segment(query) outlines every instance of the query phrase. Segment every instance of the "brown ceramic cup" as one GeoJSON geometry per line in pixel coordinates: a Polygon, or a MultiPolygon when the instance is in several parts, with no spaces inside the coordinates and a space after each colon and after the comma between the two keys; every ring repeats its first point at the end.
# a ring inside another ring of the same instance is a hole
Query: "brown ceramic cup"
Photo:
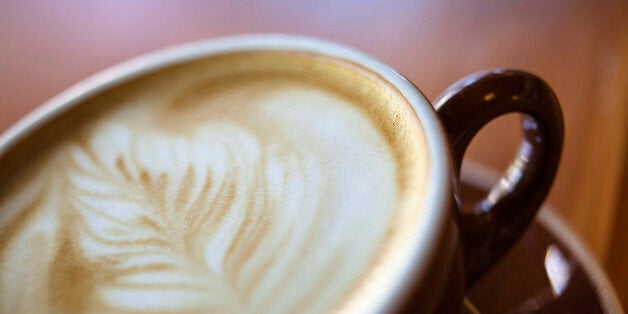
{"type": "MultiPolygon", "coordinates": [[[[497,69],[473,74],[460,80],[445,91],[436,101],[434,106],[446,133],[451,148],[453,173],[452,177],[454,204],[452,211],[454,220],[460,234],[461,243],[464,286],[468,288],[506,252],[524,232],[542,204],[550,188],[558,167],[563,141],[563,117],[558,101],[549,86],[536,76],[522,71],[503,69],[497,69]],[[472,139],[482,127],[495,118],[508,113],[522,113],[522,140],[518,153],[505,173],[484,199],[463,210],[464,201],[459,195],[461,166],[465,151],[472,139]]],[[[447,295],[441,302],[440,309],[448,309],[449,300],[447,295]]],[[[458,272],[452,271],[453,277],[457,277],[458,272]]]]}
{"type": "MultiPolygon", "coordinates": [[[[6,132],[0,138],[0,167],[5,167],[23,154],[20,150],[65,116],[71,114],[85,103],[126,84],[131,84],[142,77],[176,66],[218,56],[244,55],[251,52],[295,54],[323,59],[332,58],[368,74],[369,78],[393,87],[410,109],[400,113],[416,123],[412,128],[420,128],[427,158],[422,195],[413,208],[417,222],[407,229],[402,242],[397,242],[396,255],[382,260],[361,277],[360,286],[346,293],[333,308],[361,312],[386,312],[401,311],[432,312],[459,311],[464,291],[502,256],[530,223],[550,189],[559,162],[563,138],[563,121],[558,101],[549,87],[538,77],[523,71],[500,69],[476,73],[454,84],[432,105],[412,83],[385,64],[354,49],[333,43],[310,38],[278,35],[253,35],[227,38],[186,45],[147,55],[112,68],[90,78],[52,99],[6,132]],[[472,209],[462,210],[459,189],[460,168],[465,150],[476,133],[486,124],[498,116],[513,112],[522,113],[523,139],[518,154],[500,181],[485,198],[472,209]]],[[[412,179],[418,175],[400,167],[401,176],[412,179]]]]}

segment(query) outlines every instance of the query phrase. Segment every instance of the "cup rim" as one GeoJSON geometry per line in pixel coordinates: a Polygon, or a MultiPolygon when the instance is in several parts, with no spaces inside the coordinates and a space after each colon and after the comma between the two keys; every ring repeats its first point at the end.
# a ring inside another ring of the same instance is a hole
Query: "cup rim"
{"type": "Polygon", "coordinates": [[[397,88],[412,106],[422,127],[428,152],[427,174],[422,207],[423,217],[410,235],[413,246],[407,250],[408,255],[404,257],[398,269],[386,270],[386,277],[371,286],[360,298],[359,302],[352,302],[359,313],[365,310],[380,312],[395,308],[403,301],[406,292],[425,277],[430,263],[439,249],[436,237],[440,236],[447,223],[451,192],[450,154],[443,130],[432,106],[425,96],[416,87],[397,71],[384,63],[354,48],[325,40],[302,36],[278,34],[251,34],[219,37],[172,46],[142,55],[120,63],[97,73],[79,82],[45,102],[25,116],[0,135],[0,156],[4,155],[8,150],[36,129],[93,95],[162,68],[214,55],[252,50],[259,51],[272,51],[287,50],[308,52],[327,55],[356,63],[374,72],[397,88]]]}

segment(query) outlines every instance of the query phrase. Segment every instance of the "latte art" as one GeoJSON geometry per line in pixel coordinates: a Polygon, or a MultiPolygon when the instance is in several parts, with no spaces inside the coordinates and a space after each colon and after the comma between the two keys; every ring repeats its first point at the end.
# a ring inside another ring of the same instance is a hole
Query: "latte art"
{"type": "MultiPolygon", "coordinates": [[[[245,72],[224,77],[218,65],[189,67],[150,77],[94,101],[111,108],[78,124],[35,162],[25,165],[0,192],[0,279],[0,304],[2,312],[208,312],[248,313],[317,312],[333,309],[355,288],[382,255],[402,214],[399,208],[410,184],[397,171],[404,163],[389,134],[382,131],[382,124],[357,99],[312,81],[295,79],[289,71],[275,68],[278,59],[272,55],[258,76],[245,72]]],[[[404,164],[416,168],[415,162],[404,164]]]]}

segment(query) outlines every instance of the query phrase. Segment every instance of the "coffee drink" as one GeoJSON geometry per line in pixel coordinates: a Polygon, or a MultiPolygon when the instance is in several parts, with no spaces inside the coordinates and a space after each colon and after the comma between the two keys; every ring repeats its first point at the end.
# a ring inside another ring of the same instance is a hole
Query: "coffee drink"
{"type": "Polygon", "coordinates": [[[318,312],[349,307],[385,276],[386,268],[407,245],[407,232],[421,220],[421,206],[429,160],[421,126],[410,104],[393,85],[356,63],[300,51],[251,51],[216,55],[168,66],[89,96],[48,121],[0,153],[0,310],[4,313],[101,312],[318,312]]]}

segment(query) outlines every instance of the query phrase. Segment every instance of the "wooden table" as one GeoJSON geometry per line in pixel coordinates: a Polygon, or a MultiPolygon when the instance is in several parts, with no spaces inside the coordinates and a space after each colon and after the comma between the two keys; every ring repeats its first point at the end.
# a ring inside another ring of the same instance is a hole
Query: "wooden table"
{"type": "MultiPolygon", "coordinates": [[[[625,304],[628,300],[628,203],[623,196],[628,194],[626,158],[628,143],[626,124],[628,116],[628,5],[626,1],[497,1],[453,2],[432,0],[418,1],[335,0],[315,1],[179,1],[33,1],[5,0],[0,3],[0,132],[50,97],[87,76],[128,58],[159,48],[188,41],[234,33],[269,32],[295,33],[320,37],[352,45],[396,67],[433,99],[458,78],[485,68],[510,67],[528,70],[544,78],[554,89],[563,105],[566,124],[564,158],[549,201],[588,245],[610,274],[625,304]]],[[[507,116],[488,125],[473,143],[468,156],[502,170],[515,150],[519,129],[517,117],[507,116]]]]}

